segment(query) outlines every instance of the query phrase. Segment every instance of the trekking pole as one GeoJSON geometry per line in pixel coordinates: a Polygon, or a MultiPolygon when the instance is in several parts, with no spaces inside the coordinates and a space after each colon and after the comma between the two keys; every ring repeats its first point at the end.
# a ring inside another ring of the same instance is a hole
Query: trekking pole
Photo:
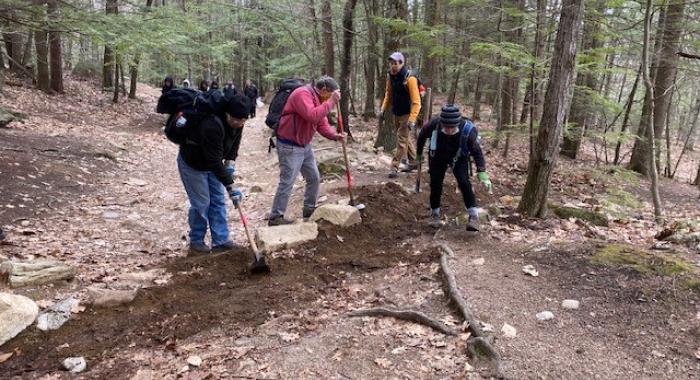
{"type": "MultiPolygon", "coordinates": [[[[432,114],[432,98],[431,100],[432,92],[432,88],[427,88],[425,98],[428,104],[425,110],[423,121],[424,124],[429,122],[430,118],[432,114]]],[[[419,160],[418,164],[416,181],[415,188],[415,193],[420,193],[422,165],[422,152],[417,152],[417,154],[421,156],[421,160],[419,160]]],[[[417,129],[418,132],[421,129],[417,129]]]]}
{"type": "MultiPolygon", "coordinates": [[[[347,183],[347,186],[350,199],[350,205],[355,206],[358,210],[362,210],[365,208],[364,204],[356,204],[353,196],[352,189],[352,179],[346,145],[345,138],[341,141],[344,158],[347,183]]],[[[343,124],[343,120],[340,105],[341,104],[337,103],[337,116],[340,134],[341,132],[342,134],[344,129],[343,124]]]]}
{"type": "Polygon", "coordinates": [[[248,227],[247,219],[244,214],[240,206],[240,200],[239,204],[235,206],[239,213],[240,218],[244,227],[245,232],[254,254],[254,261],[250,268],[251,273],[255,274],[260,273],[269,273],[270,269],[265,260],[264,256],[260,252],[257,245],[252,237],[248,227]]]}

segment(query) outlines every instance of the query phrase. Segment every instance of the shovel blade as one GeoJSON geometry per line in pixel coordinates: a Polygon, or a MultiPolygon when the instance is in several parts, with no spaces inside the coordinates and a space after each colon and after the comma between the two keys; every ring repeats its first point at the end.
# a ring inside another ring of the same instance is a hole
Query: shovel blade
{"type": "Polygon", "coordinates": [[[271,271],[269,266],[267,265],[264,257],[256,257],[255,261],[253,263],[250,268],[250,272],[253,274],[267,274],[271,271]]]}

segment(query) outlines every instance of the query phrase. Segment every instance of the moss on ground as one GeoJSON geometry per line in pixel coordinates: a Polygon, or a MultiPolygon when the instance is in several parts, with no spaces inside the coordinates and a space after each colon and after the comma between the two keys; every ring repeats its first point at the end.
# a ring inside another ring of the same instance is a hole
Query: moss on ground
{"type": "Polygon", "coordinates": [[[693,269],[690,264],[680,259],[658,254],[654,254],[628,245],[616,244],[611,244],[605,246],[597,251],[592,258],[592,262],[602,265],[611,266],[620,266],[629,267],[640,273],[647,274],[653,273],[664,276],[669,276],[693,273],[693,269]]]}
{"type": "Polygon", "coordinates": [[[554,214],[561,218],[567,219],[572,217],[587,221],[594,224],[594,225],[606,227],[608,226],[608,222],[607,217],[603,214],[598,212],[570,207],[563,206],[551,204],[548,206],[553,210],[554,214]]]}
{"type": "Polygon", "coordinates": [[[343,165],[339,163],[333,162],[327,162],[323,163],[318,163],[318,167],[319,171],[322,176],[335,175],[342,175],[345,173],[345,169],[343,165]]]}

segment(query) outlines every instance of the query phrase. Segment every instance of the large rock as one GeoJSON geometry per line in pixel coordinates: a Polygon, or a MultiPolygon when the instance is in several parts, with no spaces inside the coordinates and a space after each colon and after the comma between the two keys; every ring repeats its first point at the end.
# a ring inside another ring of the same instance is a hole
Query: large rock
{"type": "Polygon", "coordinates": [[[116,281],[116,286],[127,288],[148,288],[153,286],[166,284],[171,276],[172,275],[166,273],[163,269],[156,268],[147,271],[137,272],[132,272],[119,275],[116,281]]]}
{"type": "Polygon", "coordinates": [[[41,285],[63,280],[70,280],[74,278],[76,272],[74,268],[54,261],[42,261],[28,263],[12,262],[6,262],[0,265],[0,273],[7,277],[11,287],[15,288],[20,287],[41,285]]]}
{"type": "Polygon", "coordinates": [[[347,205],[341,205],[329,204],[318,207],[310,218],[310,221],[324,220],[336,225],[343,227],[347,227],[356,224],[361,223],[362,219],[359,211],[356,207],[347,205]]]}
{"type": "Polygon", "coordinates": [[[137,290],[133,289],[125,290],[116,290],[93,287],[88,287],[88,296],[94,307],[108,307],[131,303],[136,296],[137,290]]]}
{"type": "Polygon", "coordinates": [[[318,228],[316,222],[309,222],[305,223],[297,223],[288,225],[265,227],[261,227],[256,230],[255,238],[261,250],[268,252],[275,251],[299,245],[308,241],[316,239],[318,235],[318,228]]]}
{"type": "Polygon", "coordinates": [[[0,346],[14,337],[34,322],[38,314],[38,306],[30,299],[24,296],[5,293],[0,293],[0,346]]]}

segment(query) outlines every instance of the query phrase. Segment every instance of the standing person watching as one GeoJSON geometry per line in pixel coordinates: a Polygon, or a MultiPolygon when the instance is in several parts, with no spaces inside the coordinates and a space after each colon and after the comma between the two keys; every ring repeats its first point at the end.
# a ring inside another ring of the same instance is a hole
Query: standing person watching
{"type": "Polygon", "coordinates": [[[400,163],[406,156],[408,166],[407,171],[414,171],[417,167],[415,160],[415,126],[421,107],[421,102],[417,78],[411,74],[406,67],[404,57],[401,52],[393,52],[389,58],[390,70],[389,70],[386,83],[385,94],[380,113],[380,119],[382,119],[390,105],[394,116],[394,127],[397,139],[397,147],[388,177],[393,179],[397,177],[400,163]]]}
{"type": "Polygon", "coordinates": [[[267,225],[274,226],[294,223],[284,217],[295,181],[300,171],[306,182],[304,197],[303,212],[304,219],[310,217],[316,206],[320,185],[320,177],[311,142],[314,135],[317,131],[326,138],[337,141],[344,139],[344,134],[338,134],[330,125],[327,118],[328,114],[339,101],[341,96],[338,84],[332,77],[322,76],[312,85],[305,85],[294,90],[289,97],[282,113],[277,131],[277,148],[280,171],[280,177],[267,225]]]}

